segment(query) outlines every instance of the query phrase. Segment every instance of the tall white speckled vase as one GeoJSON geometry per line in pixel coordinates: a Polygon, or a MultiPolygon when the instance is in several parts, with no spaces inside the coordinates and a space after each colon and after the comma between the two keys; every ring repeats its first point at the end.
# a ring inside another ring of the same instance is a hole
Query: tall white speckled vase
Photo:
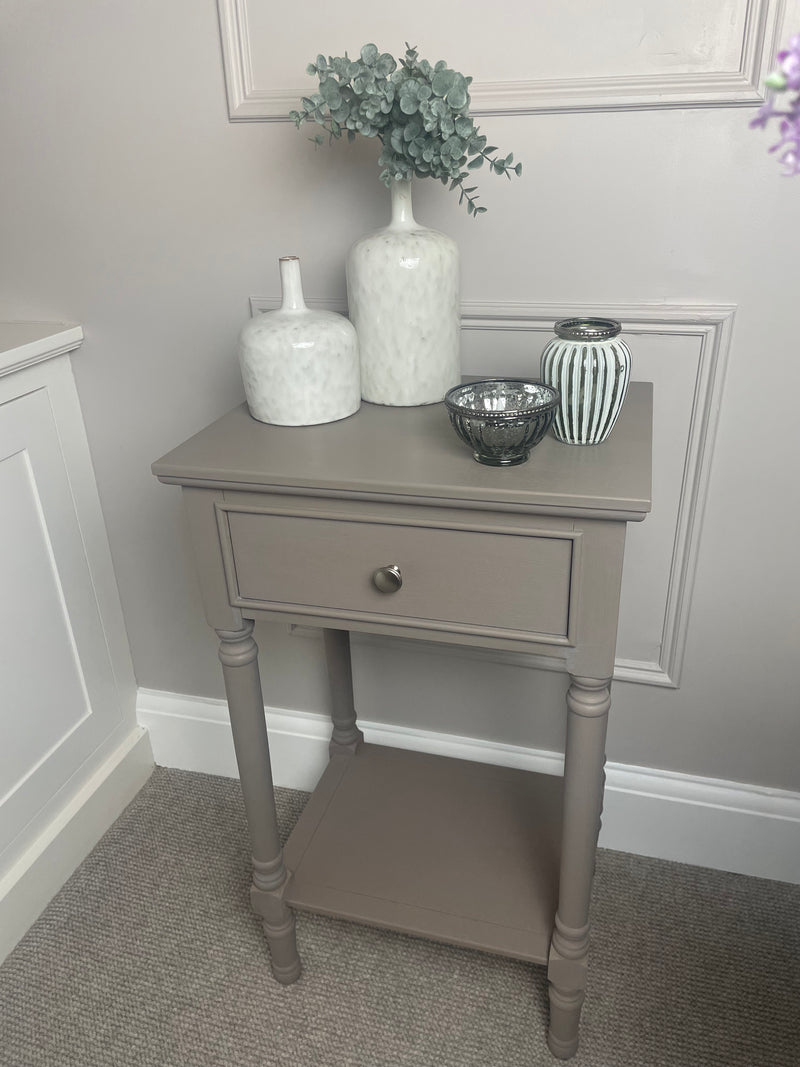
{"type": "Polygon", "coordinates": [[[239,360],[250,414],[261,422],[290,426],[312,425],[336,421],[352,415],[360,406],[360,375],[357,334],[352,324],[345,316],[330,311],[308,309],[304,301],[299,257],[287,256],[279,260],[283,302],[279,309],[257,315],[242,330],[239,341],[239,360]]]}
{"type": "Polygon", "coordinates": [[[378,404],[398,406],[424,405],[441,401],[446,391],[460,381],[460,337],[459,258],[457,245],[449,236],[419,225],[413,218],[410,181],[392,181],[390,224],[359,239],[349,251],[346,266],[349,313],[359,338],[362,399],[378,404]]]}

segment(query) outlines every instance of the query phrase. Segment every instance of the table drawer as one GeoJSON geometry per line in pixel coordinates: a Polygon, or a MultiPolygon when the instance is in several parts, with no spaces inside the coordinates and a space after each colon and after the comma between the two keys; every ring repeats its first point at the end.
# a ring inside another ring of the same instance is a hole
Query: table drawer
{"type": "Polygon", "coordinates": [[[335,518],[225,508],[221,529],[223,541],[229,538],[228,583],[232,602],[269,610],[378,621],[433,628],[439,623],[464,627],[477,632],[504,630],[543,635],[560,643],[569,643],[571,612],[580,535],[570,532],[503,530],[490,525],[461,528],[440,523],[426,525],[380,520],[335,518]],[[402,575],[402,587],[391,593],[380,592],[372,579],[377,569],[394,565],[402,575]]]}

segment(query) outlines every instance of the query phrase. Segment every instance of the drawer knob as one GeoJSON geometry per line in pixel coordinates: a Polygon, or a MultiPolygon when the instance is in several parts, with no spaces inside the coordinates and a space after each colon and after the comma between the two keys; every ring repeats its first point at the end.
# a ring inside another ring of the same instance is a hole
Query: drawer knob
{"type": "Polygon", "coordinates": [[[401,572],[399,566],[395,565],[382,566],[373,573],[373,582],[376,587],[381,593],[388,594],[393,593],[400,589],[403,581],[401,572]]]}

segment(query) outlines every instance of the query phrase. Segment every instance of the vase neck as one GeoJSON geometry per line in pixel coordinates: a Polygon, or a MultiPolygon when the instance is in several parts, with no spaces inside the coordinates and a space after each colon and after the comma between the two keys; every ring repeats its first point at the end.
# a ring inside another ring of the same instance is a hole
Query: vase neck
{"type": "Polygon", "coordinates": [[[288,256],[279,258],[279,264],[282,293],[282,310],[306,310],[302,286],[299,256],[288,256]]]}
{"type": "Polygon", "coordinates": [[[415,228],[417,224],[413,216],[411,194],[411,181],[407,179],[392,180],[390,188],[391,194],[391,218],[390,227],[395,228],[415,228]]]}

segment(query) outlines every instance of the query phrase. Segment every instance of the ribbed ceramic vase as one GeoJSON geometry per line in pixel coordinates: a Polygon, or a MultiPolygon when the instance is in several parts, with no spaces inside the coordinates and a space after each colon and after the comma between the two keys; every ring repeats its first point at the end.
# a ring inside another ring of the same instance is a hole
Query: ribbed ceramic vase
{"type": "Polygon", "coordinates": [[[346,266],[349,313],[358,335],[363,399],[378,404],[401,406],[423,405],[441,401],[446,391],[460,381],[459,255],[456,243],[444,234],[419,225],[413,218],[410,181],[393,181],[391,188],[391,219],[389,225],[359,239],[349,251],[346,266]]]}
{"type": "Polygon", "coordinates": [[[630,381],[631,367],[631,353],[619,336],[621,325],[613,320],[587,317],[561,320],[554,325],[556,336],[549,342],[542,353],[540,369],[541,380],[558,391],[561,399],[552,427],[554,435],[563,443],[579,445],[601,444],[610,434],[620,414],[630,381]]]}
{"type": "Polygon", "coordinates": [[[357,335],[352,323],[344,316],[330,311],[308,309],[304,301],[299,257],[287,256],[279,260],[282,295],[281,308],[254,317],[242,330],[239,342],[239,358],[248,407],[252,416],[261,422],[290,426],[312,425],[336,421],[352,415],[360,406],[360,378],[357,335]]]}

